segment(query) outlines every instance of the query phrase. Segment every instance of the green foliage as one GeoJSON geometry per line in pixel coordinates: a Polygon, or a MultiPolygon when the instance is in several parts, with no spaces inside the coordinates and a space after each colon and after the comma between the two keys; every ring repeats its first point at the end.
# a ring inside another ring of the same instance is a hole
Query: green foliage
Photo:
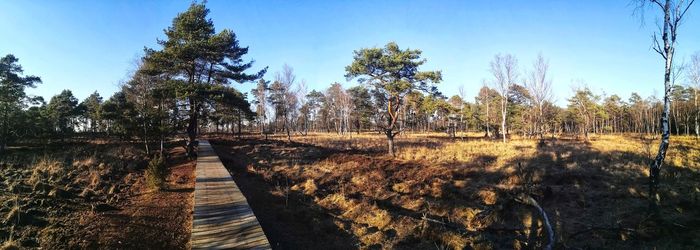
{"type": "Polygon", "coordinates": [[[398,112],[404,100],[405,96],[415,90],[423,91],[435,95],[440,95],[435,84],[442,80],[441,71],[419,71],[419,67],[427,61],[420,58],[422,51],[409,49],[401,50],[396,43],[390,42],[383,48],[366,48],[354,52],[353,62],[346,69],[345,77],[349,80],[355,78],[361,83],[371,86],[379,105],[386,104],[386,108],[382,115],[387,120],[385,124],[378,123],[379,127],[383,129],[389,143],[389,155],[394,155],[393,137],[401,131],[394,132],[399,116],[398,112]]]}
{"type": "Polygon", "coordinates": [[[24,76],[22,67],[18,64],[18,60],[14,55],[10,54],[0,58],[0,151],[2,151],[7,144],[9,142],[16,138],[18,133],[18,126],[22,119],[22,109],[34,101],[25,94],[26,87],[34,88],[37,84],[41,83],[41,78],[34,76],[24,76]]]}
{"type": "Polygon", "coordinates": [[[595,97],[589,88],[581,88],[583,89],[578,89],[572,97],[568,99],[569,101],[569,108],[576,117],[577,121],[582,122],[589,122],[586,120],[590,120],[596,107],[595,97]]]}
{"type": "Polygon", "coordinates": [[[347,91],[350,96],[352,100],[354,109],[353,108],[352,115],[357,124],[354,124],[358,127],[362,127],[367,128],[372,124],[370,119],[375,111],[369,90],[363,86],[359,85],[348,89],[347,91]]]}
{"type": "Polygon", "coordinates": [[[106,123],[108,133],[113,134],[117,134],[127,138],[137,131],[138,122],[134,119],[137,117],[137,113],[135,109],[134,104],[128,101],[126,95],[122,90],[113,94],[102,106],[102,116],[106,123]]]}
{"type": "Polygon", "coordinates": [[[103,101],[102,97],[96,91],[89,96],[78,105],[79,109],[83,112],[79,112],[84,119],[86,119],[89,124],[89,129],[92,133],[98,131],[101,126],[100,122],[102,119],[102,113],[101,106],[103,101]]]}
{"type": "Polygon", "coordinates": [[[166,165],[165,156],[160,156],[160,154],[156,154],[149,162],[145,173],[148,186],[154,189],[161,189],[165,187],[166,179],[169,174],[169,170],[166,165]]]}
{"type": "Polygon", "coordinates": [[[257,83],[256,88],[251,91],[251,93],[253,96],[253,102],[256,106],[256,115],[260,121],[264,121],[266,117],[267,93],[269,90],[269,82],[263,79],[259,79],[257,83]]]}
{"type": "Polygon", "coordinates": [[[357,78],[360,83],[365,83],[373,87],[380,92],[384,93],[388,98],[402,97],[414,90],[421,90],[430,93],[438,93],[437,88],[430,84],[439,83],[442,79],[441,71],[420,71],[417,69],[427,61],[420,58],[422,51],[409,49],[401,50],[396,43],[390,42],[383,48],[366,48],[354,52],[354,60],[351,65],[346,67],[346,78],[350,79],[357,78]]]}
{"type": "Polygon", "coordinates": [[[62,137],[70,133],[74,132],[74,126],[76,125],[76,121],[74,119],[77,115],[77,108],[78,100],[75,98],[70,90],[63,90],[61,93],[51,98],[51,99],[48,105],[48,109],[53,126],[60,135],[62,137]]]}
{"type": "MultiPolygon", "coordinates": [[[[188,153],[193,154],[193,142],[196,136],[199,116],[209,114],[203,111],[207,104],[212,102],[221,92],[214,85],[225,85],[235,82],[243,83],[261,78],[268,68],[266,68],[253,74],[245,74],[246,70],[252,67],[253,61],[244,62],[242,58],[248,52],[248,48],[240,46],[234,32],[226,29],[218,33],[215,32],[213,21],[207,17],[209,12],[204,3],[192,3],[187,11],[177,15],[173,20],[171,26],[165,30],[166,40],[159,40],[158,42],[162,49],[158,50],[147,48],[145,52],[143,70],[145,74],[171,80],[168,85],[173,91],[178,99],[186,101],[188,106],[187,119],[188,123],[187,130],[189,139],[188,153]]],[[[234,104],[239,104],[237,100],[229,97],[223,105],[234,104]]],[[[246,105],[238,105],[244,113],[246,105]]]]}

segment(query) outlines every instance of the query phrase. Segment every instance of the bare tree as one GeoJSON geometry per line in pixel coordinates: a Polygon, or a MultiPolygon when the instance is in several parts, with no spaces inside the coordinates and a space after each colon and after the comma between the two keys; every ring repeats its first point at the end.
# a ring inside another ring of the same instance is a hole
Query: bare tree
{"type": "Polygon", "coordinates": [[[481,101],[485,103],[486,107],[486,116],[485,120],[486,132],[486,137],[489,138],[491,137],[490,128],[490,111],[489,113],[490,96],[489,91],[487,86],[487,82],[486,80],[482,80],[482,86],[483,84],[482,90],[486,91],[483,93],[483,97],[481,101]]]}
{"type": "Polygon", "coordinates": [[[517,60],[513,55],[509,54],[503,55],[497,54],[491,63],[491,72],[495,79],[494,84],[496,89],[500,92],[501,98],[501,114],[502,118],[501,123],[501,130],[503,142],[506,143],[506,136],[507,132],[506,125],[507,114],[508,94],[511,87],[514,84],[518,77],[517,66],[517,60]]]}
{"type": "Polygon", "coordinates": [[[301,79],[303,80],[297,85],[297,90],[293,93],[295,94],[298,105],[300,108],[300,114],[299,120],[301,120],[301,126],[300,131],[301,129],[301,134],[305,136],[308,134],[308,112],[303,112],[303,114],[301,114],[301,108],[306,107],[307,103],[307,99],[306,96],[308,93],[307,85],[306,80],[301,79]]]}
{"type": "Polygon", "coordinates": [[[264,135],[267,141],[267,134],[265,130],[265,124],[267,119],[266,112],[268,99],[267,101],[267,93],[269,89],[268,84],[269,86],[269,81],[263,80],[265,79],[260,79],[257,84],[256,88],[251,91],[254,97],[254,102],[256,105],[256,112],[258,121],[260,125],[260,129],[261,135],[264,135]]]}
{"type": "Polygon", "coordinates": [[[698,105],[698,92],[700,88],[700,51],[694,53],[691,57],[690,63],[686,72],[686,76],[689,82],[690,87],[692,87],[694,92],[694,103],[696,114],[694,117],[694,125],[696,137],[700,137],[700,125],[698,119],[700,115],[700,108],[698,105]]]}
{"type": "Polygon", "coordinates": [[[662,132],[662,136],[657,155],[650,166],[649,193],[650,205],[654,211],[658,211],[658,207],[660,202],[660,198],[657,193],[658,191],[659,175],[670,141],[670,132],[669,115],[671,102],[670,97],[673,85],[672,81],[672,77],[674,65],[674,58],[678,27],[680,26],[685,15],[694,2],[694,0],[638,0],[637,10],[643,10],[649,5],[663,13],[663,19],[659,24],[659,31],[653,34],[653,50],[659,54],[665,61],[664,82],[664,95],[663,108],[660,126],[662,132]],[[662,36],[659,39],[658,35],[662,36]]]}
{"type": "Polygon", "coordinates": [[[270,100],[275,108],[275,114],[276,120],[282,119],[283,127],[286,132],[288,141],[291,142],[290,120],[294,115],[298,103],[296,97],[296,95],[292,89],[296,81],[296,76],[293,71],[293,68],[285,64],[282,73],[276,73],[275,80],[270,87],[270,100]]]}
{"type": "Polygon", "coordinates": [[[346,134],[349,130],[349,117],[352,110],[353,106],[352,100],[349,94],[343,88],[341,84],[336,82],[334,83],[327,89],[326,94],[329,110],[333,115],[333,119],[334,125],[338,134],[346,134]]]}
{"type": "MultiPolygon", "coordinates": [[[[466,94],[465,95],[464,85],[460,85],[458,90],[459,92],[459,96],[462,101],[462,102],[459,107],[460,109],[460,125],[462,128],[462,132],[466,132],[467,126],[465,126],[464,119],[464,110],[465,104],[464,102],[466,94]]],[[[465,134],[462,134],[462,139],[464,135],[465,134]]]]}
{"type": "Polygon", "coordinates": [[[540,136],[540,140],[544,139],[544,134],[543,107],[544,103],[551,100],[552,96],[552,91],[551,87],[552,83],[551,79],[548,77],[549,61],[543,58],[541,52],[533,64],[533,71],[530,73],[529,78],[525,83],[534,103],[537,107],[537,117],[535,120],[537,132],[540,136]]]}

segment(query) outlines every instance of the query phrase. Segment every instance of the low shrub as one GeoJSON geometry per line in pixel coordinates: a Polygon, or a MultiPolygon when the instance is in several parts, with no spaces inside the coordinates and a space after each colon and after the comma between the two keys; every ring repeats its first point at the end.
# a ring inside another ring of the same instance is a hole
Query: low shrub
{"type": "Polygon", "coordinates": [[[166,179],[169,173],[165,161],[165,157],[157,154],[149,162],[146,171],[146,177],[147,183],[149,187],[155,189],[159,189],[163,188],[166,182],[166,179]]]}

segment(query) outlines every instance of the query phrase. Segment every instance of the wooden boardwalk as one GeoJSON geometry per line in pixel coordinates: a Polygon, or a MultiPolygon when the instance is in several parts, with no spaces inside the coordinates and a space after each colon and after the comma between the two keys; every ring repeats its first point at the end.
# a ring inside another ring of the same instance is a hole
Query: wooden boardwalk
{"type": "Polygon", "coordinates": [[[208,141],[202,139],[199,143],[196,167],[195,202],[191,243],[192,249],[272,249],[266,237],[246,199],[241,192],[229,173],[223,165],[208,141]]]}

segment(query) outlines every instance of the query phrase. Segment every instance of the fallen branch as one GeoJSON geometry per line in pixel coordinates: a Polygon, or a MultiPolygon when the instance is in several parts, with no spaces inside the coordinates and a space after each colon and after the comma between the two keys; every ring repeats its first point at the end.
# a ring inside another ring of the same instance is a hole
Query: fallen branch
{"type": "Polygon", "coordinates": [[[551,250],[555,242],[555,237],[554,232],[551,226],[550,222],[546,213],[538,203],[529,195],[521,195],[520,197],[516,198],[517,201],[522,203],[528,205],[532,206],[538,209],[538,210],[542,216],[547,230],[549,242],[548,243],[545,247],[544,249],[549,250],[551,250]]]}

